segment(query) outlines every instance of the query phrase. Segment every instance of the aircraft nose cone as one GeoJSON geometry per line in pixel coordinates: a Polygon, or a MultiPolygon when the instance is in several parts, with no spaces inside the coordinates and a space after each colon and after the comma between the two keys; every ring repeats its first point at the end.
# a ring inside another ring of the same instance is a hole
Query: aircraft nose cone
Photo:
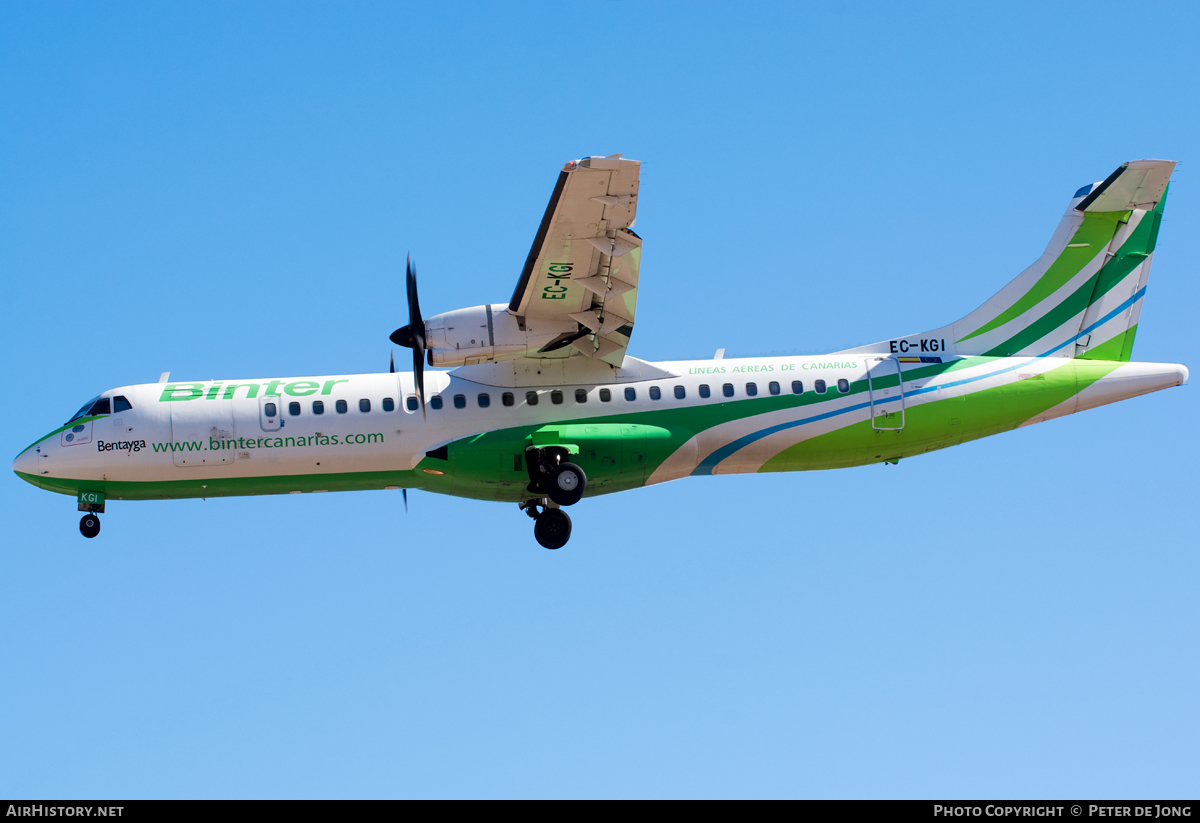
{"type": "Polygon", "coordinates": [[[13,471],[30,475],[36,475],[38,470],[38,453],[32,448],[30,448],[20,454],[13,462],[13,471]]]}

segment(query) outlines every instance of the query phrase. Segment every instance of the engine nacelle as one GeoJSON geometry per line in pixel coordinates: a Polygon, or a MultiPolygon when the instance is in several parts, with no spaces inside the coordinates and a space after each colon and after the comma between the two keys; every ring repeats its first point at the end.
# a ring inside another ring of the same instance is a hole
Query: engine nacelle
{"type": "Polygon", "coordinates": [[[426,346],[429,351],[432,365],[451,367],[524,357],[566,357],[574,352],[568,347],[551,353],[539,354],[540,349],[562,334],[576,331],[579,327],[573,321],[555,322],[537,318],[529,318],[526,323],[521,323],[516,316],[509,312],[507,304],[494,304],[456,310],[431,317],[426,322],[426,346]]]}

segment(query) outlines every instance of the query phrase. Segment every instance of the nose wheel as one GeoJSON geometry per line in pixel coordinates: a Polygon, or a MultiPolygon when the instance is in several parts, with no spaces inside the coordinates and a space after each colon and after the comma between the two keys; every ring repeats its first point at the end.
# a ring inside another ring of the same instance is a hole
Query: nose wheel
{"type": "Polygon", "coordinates": [[[93,513],[87,513],[81,519],[79,528],[82,535],[87,538],[94,538],[100,533],[100,522],[98,516],[93,513]]]}
{"type": "Polygon", "coordinates": [[[571,518],[559,508],[549,505],[546,500],[541,500],[532,500],[519,504],[529,517],[535,519],[534,536],[538,543],[546,549],[556,550],[564,546],[569,540],[572,529],[571,518]]]}

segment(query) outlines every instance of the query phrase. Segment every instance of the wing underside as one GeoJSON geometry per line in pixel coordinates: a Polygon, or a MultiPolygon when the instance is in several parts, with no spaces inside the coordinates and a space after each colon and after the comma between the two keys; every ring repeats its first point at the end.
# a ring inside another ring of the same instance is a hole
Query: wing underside
{"type": "Polygon", "coordinates": [[[635,320],[641,246],[641,238],[631,230],[636,216],[640,163],[616,156],[592,157],[567,163],[561,171],[508,309],[531,332],[541,326],[568,327],[538,352],[541,357],[586,356],[619,366],[624,358],[635,320]]]}

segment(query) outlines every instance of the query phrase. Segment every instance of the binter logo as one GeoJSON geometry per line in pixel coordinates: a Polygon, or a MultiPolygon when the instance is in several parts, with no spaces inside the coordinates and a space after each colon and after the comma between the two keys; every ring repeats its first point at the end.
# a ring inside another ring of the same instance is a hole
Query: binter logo
{"type": "Polygon", "coordinates": [[[184,383],[167,383],[158,401],[165,402],[199,400],[234,399],[240,390],[245,398],[258,398],[261,389],[263,395],[276,395],[282,393],[291,396],[301,397],[317,394],[330,395],[335,385],[345,382],[350,382],[350,378],[318,380],[293,380],[275,379],[263,382],[227,382],[223,381],[184,383]]]}

